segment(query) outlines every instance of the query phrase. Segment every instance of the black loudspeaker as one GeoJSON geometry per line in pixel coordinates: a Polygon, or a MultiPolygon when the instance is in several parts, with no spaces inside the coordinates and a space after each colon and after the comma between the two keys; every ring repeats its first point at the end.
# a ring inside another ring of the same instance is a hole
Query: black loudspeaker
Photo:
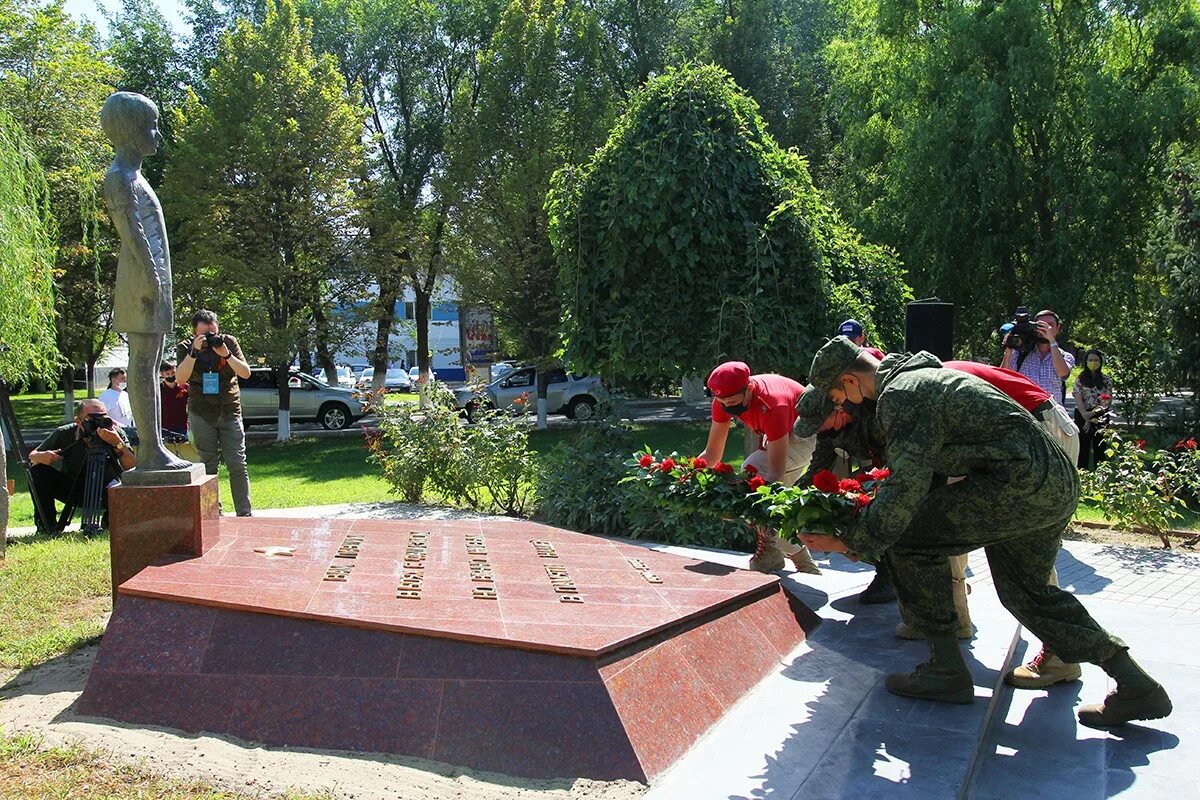
{"type": "Polygon", "coordinates": [[[925,350],[943,360],[953,359],[954,323],[954,304],[934,300],[921,300],[908,303],[906,307],[905,348],[907,352],[914,353],[925,350]]]}

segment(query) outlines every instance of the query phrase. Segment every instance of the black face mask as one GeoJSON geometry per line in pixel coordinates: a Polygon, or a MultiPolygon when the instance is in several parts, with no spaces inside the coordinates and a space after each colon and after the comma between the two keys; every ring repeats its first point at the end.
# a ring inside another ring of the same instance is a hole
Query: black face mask
{"type": "Polygon", "coordinates": [[[724,406],[724,411],[729,415],[737,417],[749,410],[749,405],[744,403],[730,406],[724,406]]]}
{"type": "Polygon", "coordinates": [[[855,402],[847,400],[843,400],[841,407],[843,411],[853,419],[858,420],[875,413],[876,405],[876,401],[865,397],[861,402],[855,402]]]}

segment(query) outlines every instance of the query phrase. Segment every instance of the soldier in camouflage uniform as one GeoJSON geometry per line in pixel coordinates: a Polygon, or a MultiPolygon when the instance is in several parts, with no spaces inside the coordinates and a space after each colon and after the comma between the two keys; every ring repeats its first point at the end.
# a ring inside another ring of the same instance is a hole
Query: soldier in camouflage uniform
{"type": "Polygon", "coordinates": [[[809,379],[836,404],[874,400],[891,473],[872,502],[834,545],[821,536],[802,536],[811,548],[848,550],[887,564],[909,622],[928,636],[932,658],[912,673],[889,675],[884,685],[893,693],[945,702],[968,703],[974,699],[973,684],[954,635],[956,624],[947,557],[984,547],[1001,604],[1064,660],[1097,663],[1115,680],[1116,688],[1102,703],[1078,709],[1082,724],[1111,725],[1166,716],[1173,708],[1165,690],[1132,660],[1124,643],[1101,628],[1073,595],[1045,583],[1078,500],[1079,482],[1074,464],[1029,413],[987,382],[966,373],[947,369],[930,353],[888,355],[882,363],[842,336],[824,345],[814,359],[809,379]],[[935,485],[935,476],[965,476],[959,483],[935,485]]]}

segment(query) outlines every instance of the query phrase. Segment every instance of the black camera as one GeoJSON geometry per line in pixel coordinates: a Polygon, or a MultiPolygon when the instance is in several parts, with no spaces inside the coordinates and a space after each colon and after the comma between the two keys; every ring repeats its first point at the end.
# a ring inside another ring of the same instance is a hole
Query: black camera
{"type": "Polygon", "coordinates": [[[1011,328],[1004,341],[1004,346],[1027,354],[1037,346],[1040,338],[1037,323],[1031,320],[1029,311],[1025,306],[1020,306],[1015,310],[1011,328]]]}
{"type": "Polygon", "coordinates": [[[114,420],[106,414],[96,412],[88,414],[86,419],[83,420],[83,428],[85,437],[95,435],[101,429],[106,429],[111,430],[114,426],[114,420]]]}
{"type": "Polygon", "coordinates": [[[205,332],[205,338],[208,348],[211,350],[216,348],[225,346],[226,342],[224,337],[219,334],[210,332],[205,332]]]}

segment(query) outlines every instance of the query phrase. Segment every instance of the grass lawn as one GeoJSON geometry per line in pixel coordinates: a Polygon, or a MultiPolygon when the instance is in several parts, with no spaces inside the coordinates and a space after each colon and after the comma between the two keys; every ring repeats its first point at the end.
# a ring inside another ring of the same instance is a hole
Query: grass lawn
{"type": "MultiPolygon", "coordinates": [[[[142,800],[150,798],[157,800],[246,800],[263,796],[219,791],[205,782],[172,780],[158,777],[141,767],[115,765],[102,753],[89,751],[79,746],[44,749],[38,739],[28,736],[0,736],[0,798],[25,798],[29,800],[142,800]]],[[[319,800],[333,795],[312,796],[289,793],[277,796],[282,800],[319,800]]]]}
{"type": "MultiPolygon", "coordinates": [[[[64,424],[65,420],[63,398],[61,392],[53,396],[49,393],[36,393],[13,395],[11,398],[15,415],[23,430],[52,428],[64,424]]],[[[75,399],[81,399],[86,396],[86,392],[76,392],[75,399]]]]}

